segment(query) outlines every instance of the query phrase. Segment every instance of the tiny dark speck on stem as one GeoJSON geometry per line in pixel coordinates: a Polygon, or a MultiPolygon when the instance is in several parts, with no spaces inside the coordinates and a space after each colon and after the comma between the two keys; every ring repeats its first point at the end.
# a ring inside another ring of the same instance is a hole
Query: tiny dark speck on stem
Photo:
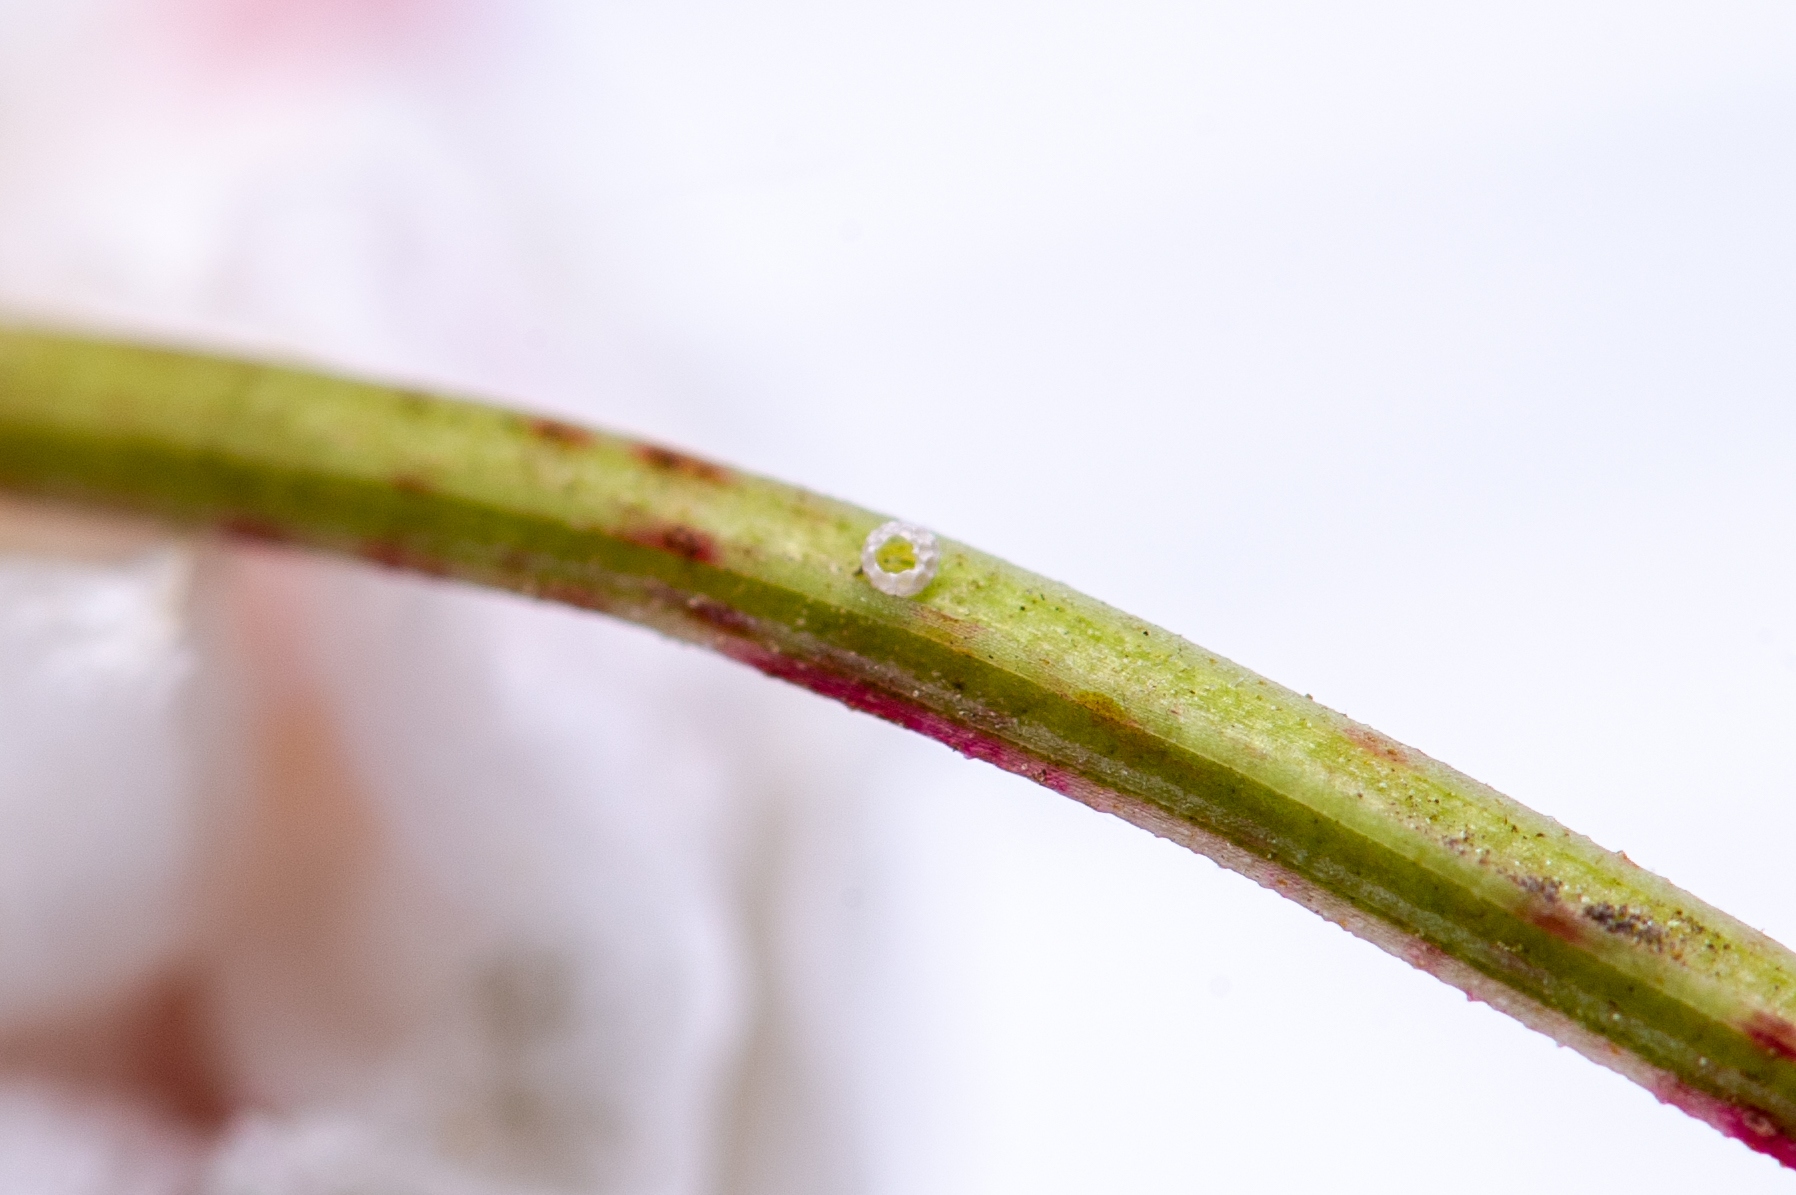
{"type": "Polygon", "coordinates": [[[589,444],[594,440],[593,433],[582,427],[546,417],[535,417],[527,420],[525,426],[533,436],[560,445],[577,447],[589,444]]]}
{"type": "Polygon", "coordinates": [[[693,456],[657,445],[641,444],[633,448],[633,454],[639,460],[655,469],[671,472],[706,481],[720,483],[729,480],[729,472],[723,467],[693,456]]]}

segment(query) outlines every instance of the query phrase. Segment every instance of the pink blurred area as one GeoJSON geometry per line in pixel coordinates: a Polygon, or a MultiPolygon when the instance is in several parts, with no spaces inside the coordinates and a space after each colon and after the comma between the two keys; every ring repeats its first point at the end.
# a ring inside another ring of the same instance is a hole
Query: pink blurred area
{"type": "Polygon", "coordinates": [[[194,52],[196,70],[210,79],[241,83],[245,75],[284,68],[330,73],[351,64],[380,65],[440,54],[448,47],[461,45],[479,31],[505,25],[500,6],[478,0],[154,0],[143,5],[141,18],[151,31],[194,52]]]}
{"type": "MultiPolygon", "coordinates": [[[[484,1],[9,0],[0,3],[0,303],[10,318],[210,346],[439,387],[638,433],[852,499],[994,550],[1177,630],[1489,781],[1783,938],[1796,939],[1784,846],[1796,824],[1782,745],[1796,707],[1796,491],[1792,485],[1796,23],[1777,5],[1110,4],[484,1]]],[[[1240,878],[1024,783],[689,650],[584,614],[277,551],[201,545],[6,505],[0,512],[0,1188],[53,1195],[550,1191],[682,1195],[1590,1189],[1772,1191],[1773,1164],[1240,878]]]]}

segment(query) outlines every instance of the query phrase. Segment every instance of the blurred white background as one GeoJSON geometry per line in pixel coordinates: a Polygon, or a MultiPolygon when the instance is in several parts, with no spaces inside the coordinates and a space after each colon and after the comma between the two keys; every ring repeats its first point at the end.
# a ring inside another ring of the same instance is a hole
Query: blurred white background
{"type": "MultiPolygon", "coordinates": [[[[1796,783],[1789,766],[1796,679],[1796,13],[1783,3],[1275,3],[592,0],[5,0],[0,3],[0,301],[13,316],[240,348],[484,395],[647,435],[935,527],[1154,620],[1500,787],[1787,942],[1796,943],[1796,783]]],[[[666,1179],[592,1189],[980,1194],[1782,1189],[1778,1168],[1617,1078],[1214,865],[1018,780],[643,634],[484,598],[525,638],[571,637],[628,661],[605,680],[640,734],[735,741],[783,720],[787,770],[816,741],[815,792],[744,832],[773,881],[760,931],[715,897],[750,960],[713,1035],[726,1073],[776,1004],[809,1091],[739,1100],[734,1130],[695,1119],[665,1149],[726,1158],[666,1179]]],[[[545,720],[566,715],[553,687],[534,691],[545,720]]]]}

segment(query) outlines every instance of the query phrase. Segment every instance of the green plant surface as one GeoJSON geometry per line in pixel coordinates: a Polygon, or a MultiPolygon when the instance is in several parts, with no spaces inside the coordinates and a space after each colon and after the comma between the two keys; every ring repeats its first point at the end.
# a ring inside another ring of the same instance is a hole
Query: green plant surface
{"type": "Polygon", "coordinates": [[[1636,865],[1453,769],[1168,632],[960,543],[942,539],[940,574],[916,599],[880,594],[858,573],[862,539],[887,517],[666,448],[487,406],[287,368],[73,337],[0,331],[0,486],[20,494],[153,515],[176,524],[324,550],[582,606],[646,624],[921,733],[1206,854],[1624,1075],[1750,1146],[1796,1167],[1796,954],[1636,865]]]}

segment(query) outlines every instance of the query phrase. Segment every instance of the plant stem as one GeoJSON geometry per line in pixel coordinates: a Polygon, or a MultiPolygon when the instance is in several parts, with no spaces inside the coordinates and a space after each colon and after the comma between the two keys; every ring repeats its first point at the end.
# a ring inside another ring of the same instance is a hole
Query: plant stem
{"type": "Polygon", "coordinates": [[[154,515],[176,523],[341,553],[598,610],[652,626],[921,733],[1206,854],[1614,1070],[1750,1146],[1796,1167],[1796,954],[1581,836],[1443,765],[1168,632],[956,542],[942,540],[940,575],[914,600],[880,594],[858,573],[862,539],[886,517],[668,449],[490,407],[290,369],[62,336],[0,331],[0,486],[25,494],[154,515]]]}

